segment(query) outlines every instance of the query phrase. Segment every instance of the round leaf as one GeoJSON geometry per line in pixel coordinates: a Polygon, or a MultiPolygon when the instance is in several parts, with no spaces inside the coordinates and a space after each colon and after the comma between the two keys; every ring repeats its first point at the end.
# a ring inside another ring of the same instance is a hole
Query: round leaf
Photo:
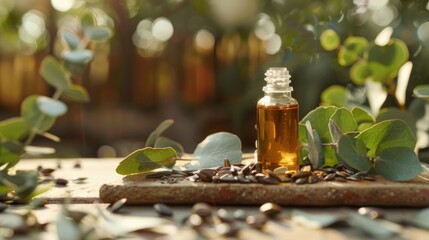
{"type": "Polygon", "coordinates": [[[58,61],[54,58],[50,56],[44,58],[41,64],[40,71],[40,72],[42,76],[48,84],[58,89],[66,89],[70,86],[71,82],[68,75],[67,75],[65,71],[58,61]]]}
{"type": "Polygon", "coordinates": [[[29,125],[25,122],[23,118],[21,118],[15,117],[17,118],[13,118],[5,120],[0,122],[0,137],[8,139],[17,140],[18,140],[24,136],[24,135],[28,134],[31,129],[29,125]]]}
{"type": "Polygon", "coordinates": [[[367,152],[366,148],[364,144],[361,140],[355,138],[349,135],[343,135],[338,142],[337,154],[340,159],[347,165],[359,171],[363,171],[365,172],[369,171],[372,167],[370,161],[367,156],[367,152]]]}
{"type": "Polygon", "coordinates": [[[394,181],[405,181],[413,179],[423,171],[421,164],[418,158],[413,150],[408,148],[402,147],[397,147],[393,148],[389,148],[382,151],[379,156],[377,156],[375,163],[375,169],[377,173],[387,179],[394,181]]]}
{"type": "Polygon", "coordinates": [[[371,76],[371,69],[366,61],[362,60],[363,61],[359,61],[354,64],[353,65],[350,70],[350,77],[355,84],[360,85],[364,85],[365,81],[371,76]]]}
{"type": "Polygon", "coordinates": [[[84,11],[81,16],[81,28],[84,30],[88,28],[88,27],[92,27],[97,25],[95,15],[93,11],[88,9],[84,11]]]}
{"type": "Polygon", "coordinates": [[[376,120],[377,122],[381,122],[387,120],[398,119],[404,121],[408,126],[411,130],[414,135],[416,136],[417,129],[416,128],[416,120],[415,118],[410,112],[391,107],[391,108],[382,109],[378,115],[377,116],[376,120]]]}
{"type": "Polygon", "coordinates": [[[78,50],[68,51],[63,54],[63,58],[67,61],[71,63],[84,64],[89,62],[93,57],[93,52],[89,50],[83,49],[85,50],[78,50]]]}
{"type": "Polygon", "coordinates": [[[352,64],[357,61],[360,57],[363,57],[363,54],[367,47],[368,43],[367,39],[362,37],[348,37],[344,42],[344,46],[340,50],[338,54],[338,61],[340,65],[344,66],[348,66],[352,64]]]}
{"type": "Polygon", "coordinates": [[[338,107],[331,106],[325,107],[321,106],[323,107],[318,107],[315,109],[309,112],[300,122],[300,123],[305,124],[306,121],[310,121],[312,127],[319,135],[322,142],[323,143],[331,143],[332,141],[328,126],[329,118],[333,115],[337,108],[338,107]]]}
{"type": "Polygon", "coordinates": [[[55,118],[47,115],[42,112],[39,108],[37,100],[40,96],[33,95],[28,97],[22,102],[21,107],[21,114],[23,118],[26,122],[27,123],[33,127],[41,131],[46,131],[52,127],[55,122],[55,118]]]}
{"type": "Polygon", "coordinates": [[[177,158],[176,153],[173,148],[167,147],[169,148],[148,148],[140,149],[132,153],[119,163],[119,165],[116,169],[117,174],[126,175],[138,173],[145,172],[153,170],[157,168],[164,167],[172,168],[175,164],[177,158]]]}
{"type": "Polygon", "coordinates": [[[157,127],[148,137],[145,144],[146,147],[154,147],[157,139],[160,135],[174,123],[174,120],[170,119],[167,119],[160,123],[157,127]]]}
{"type": "Polygon", "coordinates": [[[333,120],[341,131],[342,133],[346,133],[356,131],[358,126],[355,120],[351,111],[346,108],[342,107],[343,108],[338,108],[335,112],[330,118],[330,120],[333,120]]]}
{"type": "Polygon", "coordinates": [[[362,108],[358,107],[354,107],[351,112],[352,112],[354,118],[357,124],[359,125],[363,123],[375,123],[375,119],[374,118],[369,112],[362,108]]]}
{"type": "Polygon", "coordinates": [[[328,51],[331,51],[337,49],[340,44],[340,39],[338,35],[335,31],[331,29],[327,29],[321,34],[320,39],[320,43],[323,48],[328,51]]]}
{"type": "Polygon", "coordinates": [[[86,64],[80,63],[75,63],[65,60],[64,63],[65,68],[73,74],[76,75],[82,75],[84,72],[86,68],[86,64]]]}
{"type": "Polygon", "coordinates": [[[105,41],[109,39],[113,34],[110,28],[109,28],[105,26],[95,26],[91,27],[87,27],[84,31],[84,35],[89,39],[95,41],[105,41]]]}
{"type": "Polygon", "coordinates": [[[228,158],[232,164],[237,163],[241,163],[242,158],[241,143],[240,139],[235,135],[230,133],[224,132],[217,132],[219,133],[212,134],[206,137],[202,142],[198,144],[193,154],[197,160],[187,164],[184,166],[190,169],[208,168],[212,167],[223,166],[225,158],[228,158]]]}
{"type": "Polygon", "coordinates": [[[416,139],[412,132],[406,123],[401,120],[388,120],[376,124],[362,132],[356,137],[364,142],[367,148],[369,149],[368,154],[370,156],[375,156],[382,152],[383,150],[394,147],[405,147],[414,150],[416,143],[416,139]]]}
{"type": "Polygon", "coordinates": [[[73,50],[78,48],[80,44],[80,42],[78,38],[73,33],[65,31],[61,31],[60,35],[61,35],[62,40],[65,42],[68,47],[69,48],[73,50]]]}
{"type": "MultiPolygon", "coordinates": [[[[404,63],[408,61],[409,55],[408,49],[405,43],[398,39],[394,39],[384,46],[373,45],[369,50],[368,61],[371,62],[376,62],[384,66],[389,74],[388,77],[391,78],[396,77],[399,70],[404,63]]],[[[372,69],[372,73],[376,73],[373,71],[372,69]]]]}
{"type": "Polygon", "coordinates": [[[39,96],[37,99],[37,103],[40,110],[42,112],[47,115],[52,117],[56,117],[64,115],[67,111],[67,106],[62,102],[58,100],[43,96],[39,96]]]}
{"type": "Polygon", "coordinates": [[[21,155],[24,153],[22,144],[20,142],[14,141],[3,141],[5,142],[0,142],[0,166],[7,164],[6,169],[10,168],[16,165],[20,159],[21,155]]]}
{"type": "Polygon", "coordinates": [[[164,137],[161,136],[157,138],[154,145],[155,148],[164,148],[169,147],[173,148],[176,152],[177,155],[179,156],[183,155],[184,151],[184,149],[182,145],[176,141],[173,140],[165,137],[164,137]]]}
{"type": "Polygon", "coordinates": [[[67,89],[62,92],[63,96],[73,101],[78,102],[89,102],[89,96],[87,90],[83,87],[79,85],[72,84],[69,89],[67,89]]]}
{"type": "Polygon", "coordinates": [[[323,91],[321,95],[322,105],[333,105],[338,107],[347,106],[348,101],[348,97],[349,92],[345,87],[337,85],[332,85],[323,91]]]}
{"type": "Polygon", "coordinates": [[[424,99],[429,100],[429,84],[427,85],[420,85],[416,86],[413,90],[414,95],[419,98],[423,98],[424,99]]]}

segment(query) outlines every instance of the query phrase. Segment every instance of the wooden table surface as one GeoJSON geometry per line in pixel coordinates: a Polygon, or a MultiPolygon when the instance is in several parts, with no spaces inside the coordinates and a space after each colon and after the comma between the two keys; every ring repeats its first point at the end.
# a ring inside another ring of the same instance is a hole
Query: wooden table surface
{"type": "MultiPolygon", "coordinates": [[[[37,197],[46,199],[49,204],[44,209],[34,210],[40,222],[48,222],[56,217],[65,199],[72,199],[72,208],[93,210],[99,199],[99,192],[100,186],[106,183],[121,181],[123,177],[115,173],[115,169],[121,159],[32,159],[21,161],[16,168],[22,170],[36,169],[38,165],[47,168],[56,168],[52,175],[57,178],[63,178],[69,180],[69,184],[64,187],[56,187],[37,197]],[[72,180],[76,178],[88,178],[82,183],[77,183],[72,180]],[[78,162],[82,165],[80,169],[72,167],[78,162]],[[62,167],[56,170],[58,164],[62,167]]],[[[291,221],[288,216],[293,208],[313,213],[326,213],[338,215],[343,215],[343,209],[349,209],[355,211],[357,207],[301,207],[283,206],[282,221],[270,221],[262,232],[247,228],[241,231],[238,236],[239,239],[330,239],[334,240],[341,239],[370,239],[369,237],[357,229],[349,228],[337,228],[311,229],[305,228],[291,221]]],[[[191,206],[187,205],[173,205],[174,215],[171,219],[176,225],[165,239],[198,239],[194,231],[188,227],[184,227],[180,222],[189,214],[191,206]]],[[[379,207],[388,220],[396,221],[413,216],[424,207],[417,208],[401,207],[397,208],[389,207],[379,207]]],[[[127,206],[121,210],[120,214],[133,216],[156,217],[157,213],[153,209],[151,205],[143,205],[141,206],[127,206]]],[[[429,231],[408,226],[403,228],[402,234],[393,239],[429,239],[429,231]]],[[[238,209],[243,209],[249,214],[258,214],[258,206],[213,205],[214,210],[222,208],[232,211],[238,209]]],[[[101,204],[102,207],[107,207],[107,204],[101,204]]],[[[215,234],[213,238],[220,239],[215,234]]]]}

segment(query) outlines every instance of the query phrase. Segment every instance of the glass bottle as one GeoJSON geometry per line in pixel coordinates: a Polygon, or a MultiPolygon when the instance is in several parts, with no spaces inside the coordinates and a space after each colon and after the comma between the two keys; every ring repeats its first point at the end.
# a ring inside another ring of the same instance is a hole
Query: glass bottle
{"type": "Polygon", "coordinates": [[[264,169],[274,170],[276,168],[282,166],[286,167],[290,170],[298,170],[299,166],[298,151],[298,134],[299,114],[298,116],[299,106],[297,100],[290,95],[293,89],[289,84],[291,82],[289,72],[287,68],[277,67],[272,67],[265,74],[266,86],[262,88],[265,93],[263,97],[257,102],[257,117],[256,121],[257,139],[257,161],[261,163],[264,169]]]}

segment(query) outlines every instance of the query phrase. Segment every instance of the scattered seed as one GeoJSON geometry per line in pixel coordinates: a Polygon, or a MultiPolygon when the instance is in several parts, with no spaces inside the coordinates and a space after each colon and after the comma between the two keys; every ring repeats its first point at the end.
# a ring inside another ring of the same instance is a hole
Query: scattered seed
{"type": "Polygon", "coordinates": [[[287,167],[282,167],[284,166],[276,168],[273,170],[273,172],[274,174],[279,175],[284,175],[288,169],[287,167]]]}
{"type": "Polygon", "coordinates": [[[56,186],[67,186],[68,184],[68,180],[61,178],[56,178],[55,181],[56,186]]]}
{"type": "Polygon", "coordinates": [[[79,184],[83,183],[89,178],[85,177],[75,177],[77,178],[73,178],[72,181],[79,184]]]}
{"type": "Polygon", "coordinates": [[[82,167],[80,162],[76,162],[75,164],[74,162],[73,168],[80,169],[78,168],[82,168],[82,167]]]}
{"type": "Polygon", "coordinates": [[[230,224],[226,223],[216,224],[215,228],[218,234],[227,237],[233,237],[237,235],[239,231],[239,229],[236,225],[232,224],[230,224]]]}
{"type": "Polygon", "coordinates": [[[266,216],[270,218],[274,218],[275,217],[282,212],[282,208],[277,204],[273,203],[266,203],[261,206],[260,205],[259,211],[266,216]]]}
{"type": "Polygon", "coordinates": [[[191,214],[188,219],[187,219],[192,228],[197,229],[198,229],[202,226],[203,222],[203,221],[202,217],[197,214],[191,214]]]}
{"type": "Polygon", "coordinates": [[[295,184],[301,185],[302,184],[306,184],[308,181],[308,177],[304,177],[300,178],[299,177],[296,181],[295,179],[295,184]]]}
{"type": "Polygon", "coordinates": [[[335,181],[342,182],[347,182],[347,179],[345,177],[337,176],[333,179],[335,179],[335,181]]]}
{"type": "Polygon", "coordinates": [[[308,183],[313,184],[318,182],[318,176],[313,174],[314,175],[310,175],[308,178],[308,183]]]}
{"type": "Polygon", "coordinates": [[[380,219],[384,218],[384,214],[379,209],[367,207],[362,207],[358,209],[358,213],[362,215],[366,216],[372,219],[380,219]]]}
{"type": "Polygon", "coordinates": [[[264,215],[256,217],[252,215],[247,217],[246,218],[246,223],[253,228],[258,229],[262,229],[264,227],[268,220],[264,215]]]}
{"type": "Polygon", "coordinates": [[[368,175],[367,176],[363,176],[363,179],[369,181],[375,181],[376,180],[374,176],[368,175]]]}
{"type": "Polygon", "coordinates": [[[335,179],[336,174],[337,173],[334,172],[330,173],[323,178],[324,181],[331,181],[335,179]]]}
{"type": "Polygon", "coordinates": [[[224,167],[229,167],[227,168],[231,167],[231,164],[228,158],[224,158],[224,167]]]}
{"type": "Polygon", "coordinates": [[[119,200],[112,204],[108,206],[108,208],[112,213],[116,213],[120,211],[123,207],[127,201],[127,198],[123,198],[119,200]]]}
{"type": "Polygon", "coordinates": [[[51,176],[51,175],[55,170],[56,169],[48,168],[44,168],[39,171],[41,172],[43,176],[51,176]]]}
{"type": "Polygon", "coordinates": [[[211,206],[205,203],[197,203],[191,208],[192,213],[196,214],[203,218],[206,218],[211,216],[212,212],[211,206]]]}
{"type": "Polygon", "coordinates": [[[246,212],[245,211],[241,209],[238,209],[234,211],[233,214],[234,219],[241,221],[245,221],[245,220],[247,216],[246,212]]]}
{"type": "Polygon", "coordinates": [[[257,173],[262,173],[262,163],[258,162],[257,164],[256,162],[256,168],[255,169],[257,173]]]}
{"type": "Polygon", "coordinates": [[[216,216],[223,222],[225,222],[230,223],[234,221],[234,217],[226,210],[222,208],[216,211],[216,216]]]}
{"type": "Polygon", "coordinates": [[[170,207],[165,204],[161,203],[156,203],[158,204],[154,204],[153,209],[161,216],[166,216],[168,217],[173,216],[173,211],[170,207]]]}
{"type": "Polygon", "coordinates": [[[296,180],[300,178],[305,178],[311,175],[311,172],[307,171],[299,171],[295,173],[292,177],[293,180],[296,180]]]}

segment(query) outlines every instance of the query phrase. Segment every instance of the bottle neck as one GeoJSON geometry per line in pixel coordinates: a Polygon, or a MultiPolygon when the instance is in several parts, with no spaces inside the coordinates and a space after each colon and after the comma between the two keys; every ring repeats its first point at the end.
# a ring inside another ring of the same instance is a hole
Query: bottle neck
{"type": "Polygon", "coordinates": [[[292,91],[277,92],[273,92],[265,91],[264,94],[264,96],[267,96],[275,98],[286,97],[292,97],[291,92],[292,91]]]}

